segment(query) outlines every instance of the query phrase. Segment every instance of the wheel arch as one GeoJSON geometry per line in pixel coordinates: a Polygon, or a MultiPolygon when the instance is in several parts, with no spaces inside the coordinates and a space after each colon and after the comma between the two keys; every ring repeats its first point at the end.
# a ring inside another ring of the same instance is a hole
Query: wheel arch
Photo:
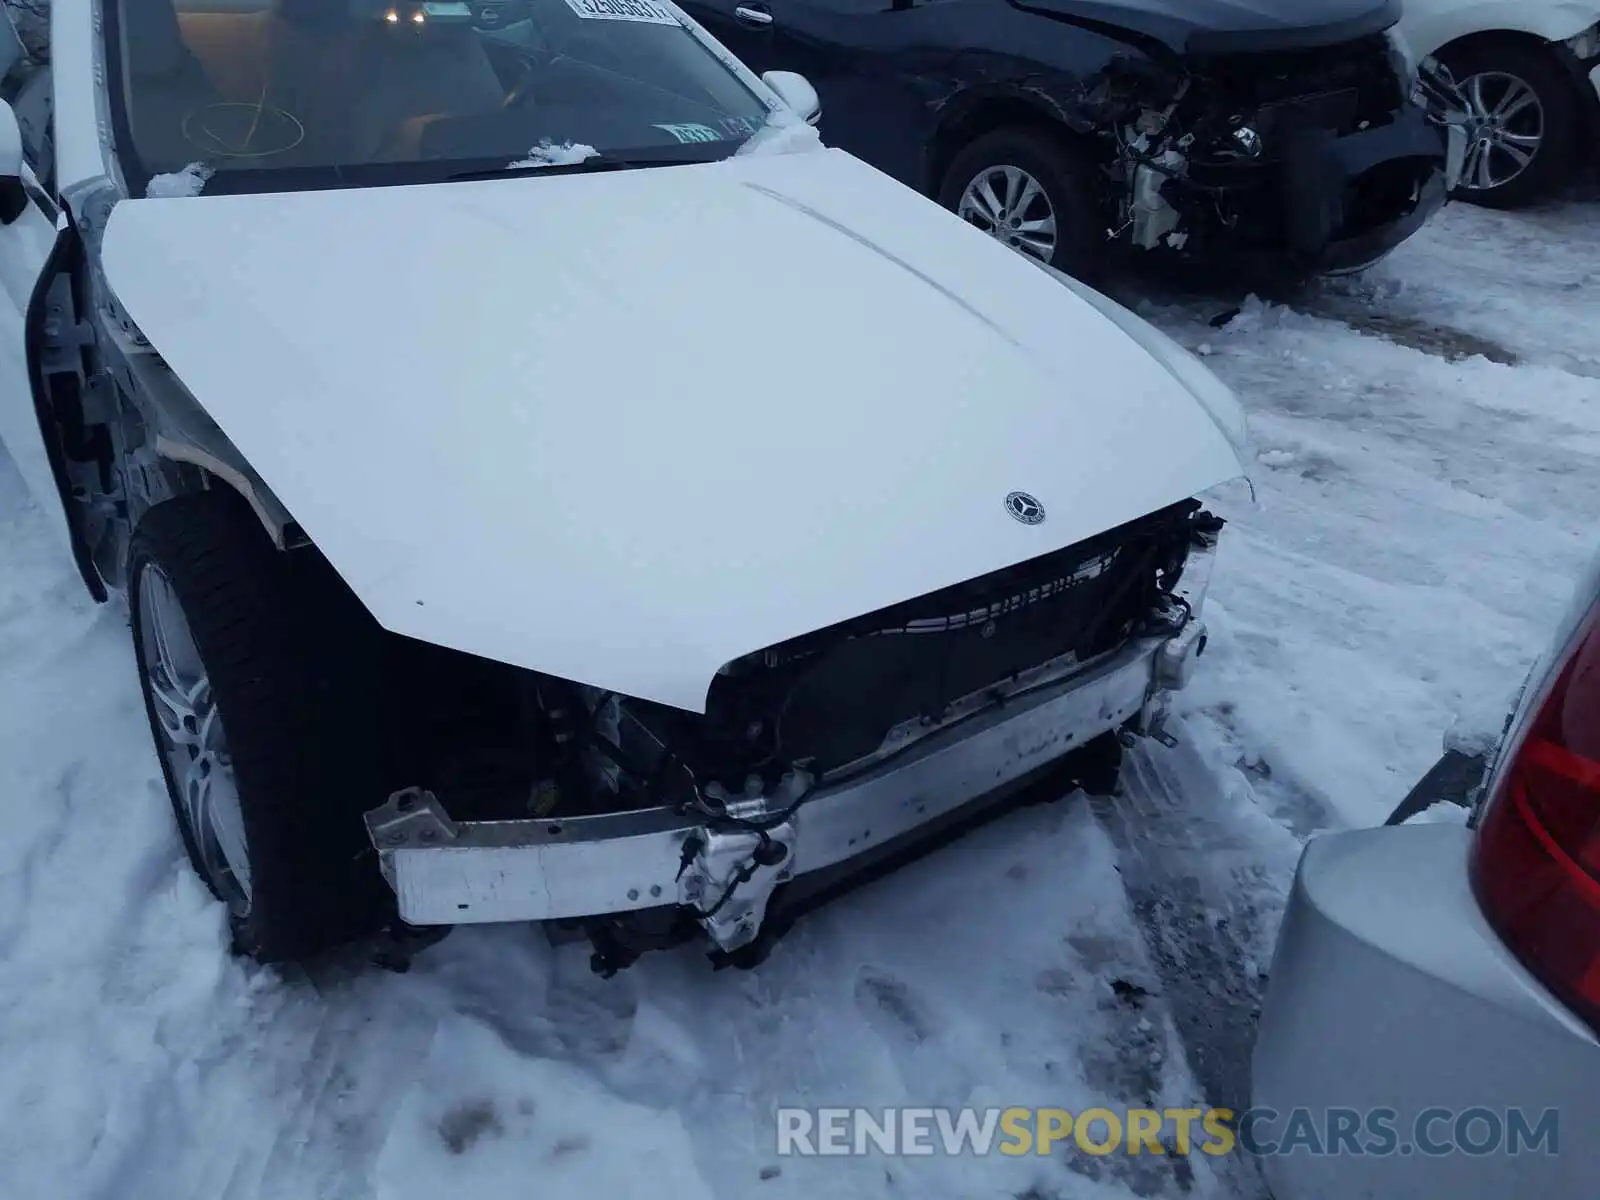
{"type": "Polygon", "coordinates": [[[288,510],[135,327],[118,311],[111,311],[102,327],[101,347],[107,373],[116,392],[124,440],[121,456],[123,487],[133,524],[153,505],[167,499],[203,491],[226,490],[245,504],[277,550],[285,550],[308,544],[305,535],[288,510]]]}
{"type": "Polygon", "coordinates": [[[276,548],[282,550],[308,545],[309,541],[287,510],[254,474],[217,453],[193,442],[172,437],[166,434],[156,434],[152,447],[156,458],[177,468],[181,478],[184,474],[182,467],[192,467],[196,485],[176,489],[178,494],[220,490],[231,493],[248,507],[276,548]]]}
{"type": "Polygon", "coordinates": [[[1440,45],[1429,53],[1438,56],[1446,56],[1453,52],[1459,52],[1480,47],[1507,44],[1514,44],[1530,49],[1554,53],[1555,46],[1551,39],[1525,29],[1508,28],[1479,29],[1464,33],[1440,45]]]}
{"type": "Polygon", "coordinates": [[[279,550],[308,543],[289,513],[204,413],[131,325],[117,329],[103,319],[106,296],[98,294],[83,233],[68,214],[32,289],[23,317],[24,351],[33,408],[63,513],[75,567],[90,596],[103,603],[122,582],[121,550],[139,513],[161,499],[201,490],[228,489],[245,503],[279,550]]]}
{"type": "Polygon", "coordinates": [[[1539,44],[1558,43],[1581,32],[1596,21],[1594,10],[1586,5],[1566,3],[1530,5],[1517,0],[1479,0],[1475,3],[1456,5],[1419,4],[1409,9],[1400,27],[1418,55],[1437,54],[1471,40],[1521,39],[1539,44]]]}
{"type": "Polygon", "coordinates": [[[946,172],[961,150],[979,138],[1002,129],[1025,128],[1040,132],[1078,151],[1094,154],[1098,148],[1092,126],[1086,121],[1075,123],[1069,120],[1060,107],[1044,93],[1017,90],[969,94],[950,105],[936,129],[930,151],[924,192],[937,197],[946,172]]]}

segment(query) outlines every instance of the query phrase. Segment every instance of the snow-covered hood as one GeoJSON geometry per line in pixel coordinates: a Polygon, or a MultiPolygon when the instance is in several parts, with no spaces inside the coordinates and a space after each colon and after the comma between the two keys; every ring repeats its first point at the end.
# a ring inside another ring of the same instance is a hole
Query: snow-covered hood
{"type": "Polygon", "coordinates": [[[718,667],[746,653],[1064,547],[1243,473],[1229,434],[1187,384],[1093,305],[943,210],[839,151],[746,156],[708,165],[374,189],[125,201],[114,210],[102,248],[107,277],[130,316],[380,622],[396,633],[698,712],[718,667]],[[1045,508],[1044,522],[1024,525],[1006,510],[1011,491],[1030,492],[1045,508]]]}

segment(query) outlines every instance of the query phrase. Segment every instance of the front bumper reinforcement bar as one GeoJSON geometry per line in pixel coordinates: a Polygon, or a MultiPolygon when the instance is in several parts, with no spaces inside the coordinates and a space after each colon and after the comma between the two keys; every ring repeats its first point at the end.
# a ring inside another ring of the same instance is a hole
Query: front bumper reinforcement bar
{"type": "MultiPolygon", "coordinates": [[[[455,821],[433,792],[406,788],[364,816],[384,876],[396,893],[399,918],[413,926],[555,921],[685,905],[720,950],[733,951],[756,939],[774,890],[805,875],[837,870],[948,818],[992,793],[998,797],[1098,736],[1129,728],[1159,734],[1168,692],[1184,686],[1206,641],[1204,622],[1192,617],[1173,634],[1141,638],[1069,678],[1018,694],[930,734],[894,755],[838,783],[816,785],[792,773],[773,794],[726,806],[734,819],[785,818],[759,833],[692,811],[663,808],[567,818],[455,821]]],[[[1195,555],[1183,582],[1209,571],[1208,555],[1195,555]]]]}

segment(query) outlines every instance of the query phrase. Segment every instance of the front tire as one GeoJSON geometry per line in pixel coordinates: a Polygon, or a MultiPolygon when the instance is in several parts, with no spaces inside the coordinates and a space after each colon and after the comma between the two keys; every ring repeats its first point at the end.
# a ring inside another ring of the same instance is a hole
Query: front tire
{"type": "Polygon", "coordinates": [[[227,906],[236,949],[264,963],[300,959],[379,928],[392,917],[392,900],[367,841],[361,813],[384,801],[378,716],[370,683],[377,649],[377,626],[322,559],[309,552],[283,553],[271,545],[251,511],[230,492],[210,491],[158,504],[143,517],[129,545],[128,593],[141,690],[181,838],[196,873],[227,906]]]}
{"type": "Polygon", "coordinates": [[[1552,51],[1524,41],[1478,41],[1461,49],[1444,51],[1439,57],[1452,74],[1468,103],[1468,149],[1462,177],[1453,197],[1481,206],[1500,209],[1522,208],[1552,195],[1570,178],[1576,158],[1582,116],[1577,91],[1552,51]]]}
{"type": "Polygon", "coordinates": [[[1041,129],[1015,126],[982,135],[956,154],[940,186],[938,202],[1016,251],[1079,279],[1091,280],[1103,269],[1103,225],[1093,191],[1094,165],[1061,138],[1041,129]]]}

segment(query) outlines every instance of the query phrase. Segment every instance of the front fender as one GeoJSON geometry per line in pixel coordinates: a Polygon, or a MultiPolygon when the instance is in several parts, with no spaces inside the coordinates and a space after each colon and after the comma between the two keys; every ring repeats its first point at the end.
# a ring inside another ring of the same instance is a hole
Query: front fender
{"type": "Polygon", "coordinates": [[[1600,0],[1559,0],[1538,4],[1528,4],[1521,0],[1477,0],[1464,4],[1456,4],[1446,0],[1409,0],[1398,28],[1418,57],[1435,53],[1451,43],[1472,34],[1499,31],[1522,33],[1550,41],[1561,41],[1574,36],[1600,21],[1600,0]]]}
{"type": "Polygon", "coordinates": [[[1129,97],[1117,95],[1116,80],[1123,80],[1127,88],[1159,94],[1167,84],[1167,71],[1136,47],[1085,30],[1067,42],[1073,49],[1048,64],[1027,56],[985,49],[963,51],[955,77],[965,81],[940,101],[933,155],[928,165],[930,190],[937,190],[939,172],[955,150],[979,134],[1002,125],[1032,121],[1054,125],[1087,137],[1108,128],[1108,113],[1129,97]],[[1148,82],[1134,82],[1141,75],[1148,76],[1148,82]]]}

